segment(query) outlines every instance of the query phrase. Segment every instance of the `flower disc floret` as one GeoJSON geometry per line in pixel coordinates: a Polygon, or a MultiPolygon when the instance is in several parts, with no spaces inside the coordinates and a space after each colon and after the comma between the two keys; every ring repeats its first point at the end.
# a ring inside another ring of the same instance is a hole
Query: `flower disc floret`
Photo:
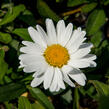
{"type": "Polygon", "coordinates": [[[67,64],[67,63],[70,58],[69,54],[67,49],[58,44],[54,44],[52,45],[47,47],[43,55],[44,55],[46,62],[52,66],[61,68],[62,66],[67,64]]]}

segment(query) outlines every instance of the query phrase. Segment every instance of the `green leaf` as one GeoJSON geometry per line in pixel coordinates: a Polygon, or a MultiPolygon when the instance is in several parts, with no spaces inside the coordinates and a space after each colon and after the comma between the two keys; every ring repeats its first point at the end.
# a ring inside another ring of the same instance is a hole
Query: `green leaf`
{"type": "Polygon", "coordinates": [[[5,53],[4,50],[0,49],[0,58],[4,58],[5,57],[5,53]]]}
{"type": "Polygon", "coordinates": [[[19,44],[20,42],[17,40],[15,40],[13,39],[10,44],[10,46],[14,48],[16,50],[18,50],[19,44]]]}
{"type": "Polygon", "coordinates": [[[57,3],[62,2],[64,1],[62,0],[56,0],[57,3]]]}
{"type": "Polygon", "coordinates": [[[97,3],[90,3],[88,4],[87,4],[83,6],[81,11],[84,13],[87,13],[93,10],[97,5],[97,3]]]}
{"type": "Polygon", "coordinates": [[[33,109],[31,104],[27,98],[22,96],[20,97],[19,98],[18,105],[18,109],[33,109]]]}
{"type": "Polygon", "coordinates": [[[88,0],[68,0],[67,5],[68,7],[72,7],[80,5],[86,3],[88,3],[88,0]]]}
{"type": "Polygon", "coordinates": [[[1,42],[5,44],[7,44],[11,42],[12,40],[12,38],[10,34],[6,33],[4,33],[0,32],[0,42],[1,42]]]}
{"type": "Polygon", "coordinates": [[[109,85],[103,83],[96,80],[94,80],[90,82],[93,83],[98,93],[98,97],[99,105],[98,109],[108,109],[109,104],[108,106],[109,102],[109,85]]]}
{"type": "Polygon", "coordinates": [[[19,36],[25,40],[29,41],[33,41],[32,40],[29,34],[27,29],[23,28],[17,28],[11,33],[13,33],[19,36]]]}
{"type": "Polygon", "coordinates": [[[68,102],[69,103],[71,103],[72,99],[72,93],[70,89],[69,91],[67,91],[64,95],[63,93],[62,98],[68,102]]]}
{"type": "Polygon", "coordinates": [[[45,0],[37,0],[37,7],[39,14],[43,17],[47,18],[47,17],[52,19],[57,22],[59,19],[60,21],[60,18],[56,13],[52,11],[48,5],[43,1],[45,0]]]}
{"type": "Polygon", "coordinates": [[[99,95],[99,96],[104,95],[106,96],[109,95],[109,85],[103,83],[96,80],[92,80],[89,82],[93,83],[99,95]]]}
{"type": "Polygon", "coordinates": [[[80,87],[79,90],[83,95],[83,96],[87,96],[87,95],[94,99],[97,99],[97,94],[95,92],[95,87],[91,85],[89,87],[89,83],[86,87],[80,87]]]}
{"type": "Polygon", "coordinates": [[[94,34],[102,27],[100,26],[104,26],[103,25],[106,21],[106,16],[104,10],[95,10],[89,15],[86,26],[87,28],[86,29],[87,33],[89,36],[94,34]]]}
{"type": "Polygon", "coordinates": [[[15,20],[16,17],[20,15],[19,14],[25,10],[25,6],[23,5],[20,5],[13,7],[12,10],[13,11],[9,10],[8,11],[4,17],[0,22],[0,25],[2,25],[12,22],[14,20],[15,20]]]}
{"type": "Polygon", "coordinates": [[[13,107],[14,106],[10,103],[6,102],[4,103],[6,108],[7,109],[12,109],[13,107]]]}
{"type": "Polygon", "coordinates": [[[19,19],[23,21],[24,22],[29,25],[34,26],[36,25],[36,20],[32,13],[30,12],[32,11],[26,10],[22,13],[23,14],[19,16],[19,19]]]}
{"type": "Polygon", "coordinates": [[[12,81],[8,76],[4,76],[4,79],[5,83],[11,83],[12,81]]]}
{"type": "Polygon", "coordinates": [[[103,33],[100,31],[99,31],[91,37],[91,42],[95,45],[93,46],[98,47],[102,40],[103,33]]]}
{"type": "Polygon", "coordinates": [[[25,92],[26,88],[25,88],[24,84],[20,83],[11,83],[11,84],[3,86],[0,87],[0,102],[8,101],[14,99],[18,97],[24,92],[25,92]]]}
{"type": "Polygon", "coordinates": [[[47,97],[40,89],[36,88],[29,87],[29,90],[32,96],[38,100],[40,104],[41,103],[46,109],[54,109],[54,107],[50,101],[49,101],[47,97]]]}
{"type": "Polygon", "coordinates": [[[108,5],[109,4],[109,0],[105,0],[104,3],[104,5],[108,5]]]}
{"type": "Polygon", "coordinates": [[[32,109],[45,109],[39,102],[35,102],[37,103],[32,104],[32,109]]]}
{"type": "Polygon", "coordinates": [[[14,3],[4,3],[4,5],[3,3],[1,7],[2,9],[6,8],[9,9],[7,8],[12,8],[13,4],[14,3]]]}
{"type": "Polygon", "coordinates": [[[5,54],[3,50],[1,48],[0,53],[0,84],[3,84],[3,79],[8,69],[8,64],[5,62],[4,57],[5,54]]]}

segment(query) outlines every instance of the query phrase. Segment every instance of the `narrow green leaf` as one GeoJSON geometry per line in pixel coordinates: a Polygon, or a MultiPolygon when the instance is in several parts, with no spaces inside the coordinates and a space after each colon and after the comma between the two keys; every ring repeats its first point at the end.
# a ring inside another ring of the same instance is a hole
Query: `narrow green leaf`
{"type": "Polygon", "coordinates": [[[11,83],[11,84],[3,86],[0,87],[0,102],[8,101],[14,99],[18,97],[24,92],[25,92],[26,88],[25,88],[24,84],[20,83],[11,83]]]}
{"type": "Polygon", "coordinates": [[[19,98],[18,105],[18,109],[33,109],[31,104],[27,98],[22,96],[20,97],[19,98]]]}
{"type": "Polygon", "coordinates": [[[10,103],[6,102],[4,102],[6,109],[12,109],[13,107],[14,106],[10,103]]]}
{"type": "Polygon", "coordinates": [[[8,11],[4,17],[0,22],[0,25],[2,25],[12,22],[14,20],[15,20],[16,17],[20,15],[19,14],[25,10],[25,6],[23,5],[20,5],[16,6],[12,8],[12,13],[11,10],[8,10],[8,11]]]}
{"type": "Polygon", "coordinates": [[[87,13],[93,10],[97,5],[97,3],[90,3],[88,4],[87,4],[83,6],[81,11],[84,13],[87,13]]]}
{"type": "Polygon", "coordinates": [[[32,40],[29,34],[27,29],[23,28],[17,28],[11,33],[13,33],[19,36],[23,39],[28,41],[32,41],[32,40]]]}
{"type": "Polygon", "coordinates": [[[33,104],[32,105],[32,109],[46,109],[38,102],[33,104]]]}
{"type": "Polygon", "coordinates": [[[99,96],[103,95],[107,95],[105,96],[109,95],[109,85],[103,83],[96,80],[92,80],[89,82],[93,83],[99,95],[99,96]]]}
{"type": "Polygon", "coordinates": [[[88,3],[88,0],[68,0],[67,5],[68,7],[72,7],[80,5],[84,3],[88,3]]]}
{"type": "Polygon", "coordinates": [[[106,21],[106,16],[104,10],[94,10],[89,16],[87,22],[87,26],[86,24],[87,28],[86,29],[87,33],[89,36],[94,34],[102,27],[100,26],[104,26],[103,25],[106,21]]]}
{"type": "Polygon", "coordinates": [[[3,49],[0,49],[0,58],[4,58],[5,57],[5,53],[3,49]]]}
{"type": "Polygon", "coordinates": [[[0,42],[1,42],[5,44],[7,44],[11,42],[12,40],[12,38],[10,34],[6,33],[4,33],[0,32],[0,42]]]}
{"type": "Polygon", "coordinates": [[[43,1],[45,0],[37,0],[37,7],[39,14],[43,17],[47,18],[47,17],[52,19],[57,22],[59,19],[60,21],[60,17],[57,15],[56,14],[56,13],[52,11],[48,5],[43,1]]]}
{"type": "Polygon", "coordinates": [[[29,90],[32,96],[38,100],[40,104],[41,103],[46,109],[54,109],[54,107],[50,101],[49,101],[47,97],[40,89],[36,88],[29,87],[29,90]]]}
{"type": "Polygon", "coordinates": [[[8,64],[5,62],[4,57],[5,54],[3,50],[1,48],[0,53],[0,84],[3,84],[3,79],[8,69],[8,64]]]}

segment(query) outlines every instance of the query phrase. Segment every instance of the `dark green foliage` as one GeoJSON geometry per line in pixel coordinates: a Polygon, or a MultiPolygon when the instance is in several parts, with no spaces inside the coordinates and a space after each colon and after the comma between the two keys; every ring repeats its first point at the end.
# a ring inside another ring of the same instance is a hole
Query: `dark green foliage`
{"type": "Polygon", "coordinates": [[[8,65],[5,61],[4,58],[5,54],[3,50],[0,50],[0,84],[3,84],[3,80],[4,76],[6,73],[8,69],[8,65]]]}
{"type": "Polygon", "coordinates": [[[19,102],[18,107],[18,109],[32,109],[32,106],[29,101],[26,97],[21,96],[19,99],[18,104],[19,102]]]}
{"type": "Polygon", "coordinates": [[[12,38],[10,34],[6,33],[4,33],[0,32],[0,42],[4,43],[5,44],[9,44],[7,43],[11,42],[12,38]]]}
{"type": "Polygon", "coordinates": [[[89,3],[91,4],[87,4],[82,7],[82,11],[83,13],[87,13],[93,10],[97,5],[97,3],[89,3]]]}
{"type": "Polygon", "coordinates": [[[98,93],[98,98],[97,98],[99,102],[99,106],[98,109],[108,109],[109,99],[109,85],[103,83],[95,80],[93,81],[91,81],[94,85],[98,93]]]}
{"type": "Polygon", "coordinates": [[[21,37],[23,40],[32,41],[31,37],[29,35],[27,28],[26,29],[24,28],[16,28],[13,32],[13,34],[15,34],[21,37]]]}
{"type": "Polygon", "coordinates": [[[11,84],[3,86],[0,87],[0,102],[2,102],[12,100],[18,97],[24,92],[26,91],[24,84],[20,83],[11,83],[11,84]]]}
{"type": "Polygon", "coordinates": [[[52,11],[48,5],[43,1],[45,0],[37,0],[37,7],[39,14],[43,17],[47,18],[47,17],[52,19],[57,22],[60,18],[58,17],[60,16],[56,15],[56,13],[52,11]]]}
{"type": "Polygon", "coordinates": [[[51,104],[47,97],[41,90],[37,88],[33,88],[29,87],[29,90],[32,96],[37,100],[45,107],[47,108],[45,109],[54,109],[54,105],[53,107],[52,102],[51,104]]]}
{"type": "Polygon", "coordinates": [[[4,17],[0,22],[0,25],[2,25],[12,22],[14,20],[15,20],[16,17],[19,16],[20,13],[24,11],[25,7],[24,5],[20,5],[13,7],[12,10],[8,10],[8,11],[4,17]]]}

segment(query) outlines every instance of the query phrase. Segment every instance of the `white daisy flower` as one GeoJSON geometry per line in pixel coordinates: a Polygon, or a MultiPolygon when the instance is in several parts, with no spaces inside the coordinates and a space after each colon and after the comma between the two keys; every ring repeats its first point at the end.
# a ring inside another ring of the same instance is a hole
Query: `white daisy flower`
{"type": "Polygon", "coordinates": [[[34,72],[33,76],[34,78],[31,83],[31,87],[36,87],[42,83],[45,89],[50,89],[50,91],[55,92],[53,91],[58,91],[61,89],[65,89],[65,83],[66,83],[72,87],[75,87],[75,84],[71,81],[73,80],[79,84],[79,85],[83,86],[85,85],[86,77],[82,71],[81,72],[80,68],[92,67],[96,67],[96,63],[94,61],[96,58],[96,56],[92,54],[89,54],[93,45],[88,43],[83,42],[87,39],[83,36],[85,36],[86,32],[82,31],[80,27],[73,31],[73,27],[72,23],[69,23],[66,27],[63,20],[58,21],[57,26],[56,24],[56,29],[51,19],[46,19],[46,25],[47,33],[45,33],[45,32],[41,26],[37,25],[35,30],[34,28],[29,26],[28,31],[33,41],[33,42],[26,41],[22,41],[22,43],[26,46],[22,47],[21,47],[20,51],[24,54],[19,55],[20,64],[20,68],[24,67],[23,68],[23,72],[29,73],[34,72]]]}

